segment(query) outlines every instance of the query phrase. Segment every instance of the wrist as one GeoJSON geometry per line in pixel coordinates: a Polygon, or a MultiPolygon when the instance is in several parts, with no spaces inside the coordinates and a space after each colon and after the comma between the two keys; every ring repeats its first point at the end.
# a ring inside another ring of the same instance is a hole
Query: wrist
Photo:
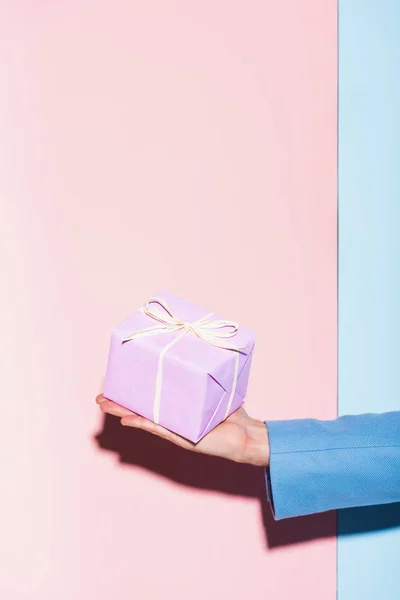
{"type": "Polygon", "coordinates": [[[267,428],[264,422],[254,419],[249,432],[248,441],[246,451],[246,462],[252,465],[256,466],[269,467],[270,452],[269,437],[267,428]]]}

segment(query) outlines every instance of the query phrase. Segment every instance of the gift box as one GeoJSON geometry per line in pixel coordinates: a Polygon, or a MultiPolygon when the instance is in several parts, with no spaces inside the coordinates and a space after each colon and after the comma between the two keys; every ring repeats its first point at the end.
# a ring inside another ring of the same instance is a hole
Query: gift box
{"type": "Polygon", "coordinates": [[[124,320],[112,333],[108,363],[103,396],[153,421],[193,442],[197,442],[242,405],[245,398],[255,341],[254,333],[167,292],[162,292],[124,320]]]}

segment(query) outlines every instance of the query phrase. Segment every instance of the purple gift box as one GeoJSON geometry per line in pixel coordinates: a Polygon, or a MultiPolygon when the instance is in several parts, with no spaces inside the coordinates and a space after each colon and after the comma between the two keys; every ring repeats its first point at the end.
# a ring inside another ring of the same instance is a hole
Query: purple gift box
{"type": "Polygon", "coordinates": [[[193,442],[197,442],[243,404],[247,388],[255,340],[254,333],[186,301],[166,292],[162,292],[124,320],[112,333],[107,372],[104,387],[104,396],[140,415],[153,421],[193,442]]]}

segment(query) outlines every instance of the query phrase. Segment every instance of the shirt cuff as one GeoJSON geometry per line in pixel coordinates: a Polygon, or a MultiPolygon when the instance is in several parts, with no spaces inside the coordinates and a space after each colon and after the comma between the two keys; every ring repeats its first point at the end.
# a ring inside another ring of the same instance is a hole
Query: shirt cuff
{"type": "Polygon", "coordinates": [[[320,445],[327,441],[325,428],[329,423],[310,419],[295,420],[266,422],[270,446],[270,462],[266,472],[266,482],[267,496],[275,519],[277,520],[321,512],[335,508],[334,503],[337,494],[333,488],[336,480],[332,477],[332,453],[320,445]]]}
{"type": "Polygon", "coordinates": [[[327,458],[322,451],[316,454],[314,447],[319,444],[312,444],[313,439],[318,432],[318,422],[310,419],[278,421],[270,421],[265,423],[267,427],[270,447],[270,462],[265,474],[267,495],[274,517],[277,520],[320,512],[329,509],[326,505],[325,498],[326,494],[321,483],[329,470],[329,465],[324,463],[332,458],[327,458]],[[304,440],[310,443],[310,447],[304,447],[304,440]]]}

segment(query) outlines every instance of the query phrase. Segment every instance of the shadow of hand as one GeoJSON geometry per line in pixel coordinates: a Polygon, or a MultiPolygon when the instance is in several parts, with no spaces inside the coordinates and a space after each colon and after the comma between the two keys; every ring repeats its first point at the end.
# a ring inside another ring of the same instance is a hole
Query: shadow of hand
{"type": "Polygon", "coordinates": [[[266,543],[270,549],[323,537],[331,537],[336,535],[336,520],[334,512],[280,521],[275,521],[270,511],[265,489],[264,469],[219,458],[187,451],[145,431],[121,426],[118,418],[106,414],[102,431],[95,437],[100,449],[117,452],[120,461],[138,468],[152,471],[156,475],[170,479],[180,485],[231,495],[237,495],[259,501],[266,537],[266,543]]]}

